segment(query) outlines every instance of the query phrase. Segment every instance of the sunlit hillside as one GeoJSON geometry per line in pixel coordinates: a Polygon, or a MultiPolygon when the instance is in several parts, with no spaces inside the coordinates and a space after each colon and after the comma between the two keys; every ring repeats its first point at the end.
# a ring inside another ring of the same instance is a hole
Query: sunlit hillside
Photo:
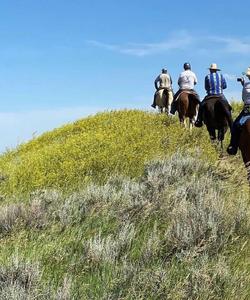
{"type": "Polygon", "coordinates": [[[169,156],[178,150],[186,153],[195,152],[199,146],[199,157],[209,157],[213,162],[217,157],[215,149],[210,145],[207,135],[196,129],[193,134],[179,127],[176,118],[168,118],[156,114],[136,111],[118,111],[103,113],[73,123],[44,134],[28,143],[22,145],[15,150],[5,154],[0,160],[0,173],[8,179],[3,182],[1,189],[6,193],[29,192],[45,187],[74,190],[91,181],[104,183],[110,175],[121,174],[133,178],[142,174],[145,162],[155,158],[169,156]]]}
{"type": "MultiPolygon", "coordinates": [[[[240,155],[230,158],[216,145],[211,144],[205,128],[189,130],[180,127],[177,118],[135,110],[127,110],[101,113],[51,131],[0,156],[1,193],[0,220],[0,299],[186,299],[250,299],[250,224],[249,189],[246,179],[246,173],[240,155]]],[[[240,108],[234,105],[235,111],[240,108]]]]}

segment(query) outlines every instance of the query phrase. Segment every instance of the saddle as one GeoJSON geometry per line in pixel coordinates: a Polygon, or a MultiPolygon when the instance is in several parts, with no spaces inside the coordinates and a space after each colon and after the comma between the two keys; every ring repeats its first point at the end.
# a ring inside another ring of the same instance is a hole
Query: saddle
{"type": "Polygon", "coordinates": [[[239,120],[239,124],[241,127],[245,125],[245,124],[250,118],[250,114],[246,115],[242,116],[243,117],[239,120]]]}
{"type": "MultiPolygon", "coordinates": [[[[211,99],[223,100],[221,103],[222,103],[223,107],[227,108],[225,106],[226,104],[221,95],[208,95],[206,96],[205,97],[203,101],[205,102],[211,99]]],[[[232,111],[232,107],[228,101],[226,101],[228,106],[229,111],[232,111]]]]}
{"type": "Polygon", "coordinates": [[[239,121],[239,124],[241,127],[245,125],[244,124],[250,119],[250,105],[245,105],[243,109],[243,112],[244,114],[239,121]]]}
{"type": "Polygon", "coordinates": [[[207,95],[204,99],[205,101],[211,99],[218,99],[218,100],[222,99],[222,96],[220,95],[207,95]]]}

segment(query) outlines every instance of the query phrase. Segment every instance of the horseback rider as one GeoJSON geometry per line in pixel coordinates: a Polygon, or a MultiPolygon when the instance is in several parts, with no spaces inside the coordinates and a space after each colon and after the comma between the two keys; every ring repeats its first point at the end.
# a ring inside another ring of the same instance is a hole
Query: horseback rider
{"type": "Polygon", "coordinates": [[[197,82],[197,78],[194,72],[191,71],[191,67],[190,63],[186,62],[183,66],[184,70],[179,76],[178,82],[179,88],[179,89],[175,95],[174,94],[174,99],[171,106],[171,110],[170,113],[174,115],[177,109],[177,100],[179,95],[185,90],[193,93],[196,97],[199,102],[200,102],[199,97],[195,90],[194,89],[194,85],[196,85],[198,81],[197,82]]]}
{"type": "Polygon", "coordinates": [[[227,149],[228,154],[233,155],[237,153],[239,142],[240,135],[242,124],[241,120],[245,120],[242,118],[249,116],[250,116],[250,66],[245,73],[244,73],[248,79],[249,80],[245,81],[244,78],[239,78],[236,80],[240,81],[243,87],[242,92],[242,99],[244,103],[244,107],[240,114],[239,115],[235,120],[232,127],[230,144],[227,149]]]}
{"type": "Polygon", "coordinates": [[[197,120],[195,123],[196,128],[197,127],[201,127],[203,124],[203,112],[206,101],[209,101],[209,98],[214,97],[214,96],[219,97],[220,100],[223,105],[224,110],[226,114],[227,118],[230,128],[231,128],[233,123],[231,113],[231,107],[224,95],[223,90],[227,88],[227,84],[225,79],[223,75],[217,72],[221,70],[213,62],[209,68],[210,72],[205,78],[205,89],[207,93],[206,97],[204,99],[201,103],[199,109],[197,120]]]}
{"type": "Polygon", "coordinates": [[[168,74],[167,69],[163,68],[161,74],[157,76],[157,77],[154,82],[155,87],[156,91],[154,95],[154,98],[153,103],[151,106],[154,108],[156,108],[156,99],[157,93],[158,91],[163,89],[163,91],[168,98],[169,99],[173,97],[172,83],[172,79],[170,75],[168,74]]]}

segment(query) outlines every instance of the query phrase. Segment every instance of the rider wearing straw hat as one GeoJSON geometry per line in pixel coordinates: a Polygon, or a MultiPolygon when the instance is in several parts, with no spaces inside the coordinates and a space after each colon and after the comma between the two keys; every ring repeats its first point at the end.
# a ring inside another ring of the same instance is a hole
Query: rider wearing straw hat
{"type": "Polygon", "coordinates": [[[195,123],[196,128],[197,127],[201,127],[202,126],[203,118],[203,108],[206,101],[209,101],[210,96],[216,96],[220,97],[220,100],[222,103],[229,123],[230,129],[233,123],[231,113],[230,111],[231,107],[224,95],[223,90],[227,88],[227,84],[225,79],[223,75],[219,73],[220,69],[218,68],[216,63],[212,63],[209,68],[210,72],[205,78],[205,87],[207,94],[207,95],[204,99],[200,105],[197,120],[195,123]]]}
{"type": "Polygon", "coordinates": [[[230,144],[227,149],[228,154],[233,155],[237,153],[239,142],[240,135],[242,124],[244,124],[244,118],[245,120],[247,119],[243,117],[247,117],[250,116],[250,66],[243,75],[244,74],[248,79],[246,82],[243,77],[236,80],[240,81],[243,87],[242,92],[242,99],[244,103],[244,107],[240,114],[236,119],[233,124],[231,135],[231,139],[230,144]]]}

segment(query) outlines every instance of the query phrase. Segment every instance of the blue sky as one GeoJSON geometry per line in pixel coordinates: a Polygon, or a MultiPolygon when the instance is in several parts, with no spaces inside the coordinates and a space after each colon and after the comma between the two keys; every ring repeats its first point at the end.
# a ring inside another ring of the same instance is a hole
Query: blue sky
{"type": "Polygon", "coordinates": [[[134,0],[121,1],[117,0],[96,1],[80,0],[0,0],[0,7],[0,129],[0,151],[13,146],[45,131],[87,115],[100,111],[121,108],[138,108],[149,109],[154,91],[153,81],[163,66],[168,69],[173,78],[175,92],[177,88],[176,83],[184,62],[189,61],[199,80],[197,89],[201,96],[204,96],[203,82],[209,65],[214,61],[218,64],[228,81],[228,88],[225,93],[228,99],[239,98],[241,93],[240,87],[234,79],[250,65],[250,35],[247,21],[249,17],[249,2],[244,0],[239,4],[235,1],[167,1],[163,2],[134,0]]]}

